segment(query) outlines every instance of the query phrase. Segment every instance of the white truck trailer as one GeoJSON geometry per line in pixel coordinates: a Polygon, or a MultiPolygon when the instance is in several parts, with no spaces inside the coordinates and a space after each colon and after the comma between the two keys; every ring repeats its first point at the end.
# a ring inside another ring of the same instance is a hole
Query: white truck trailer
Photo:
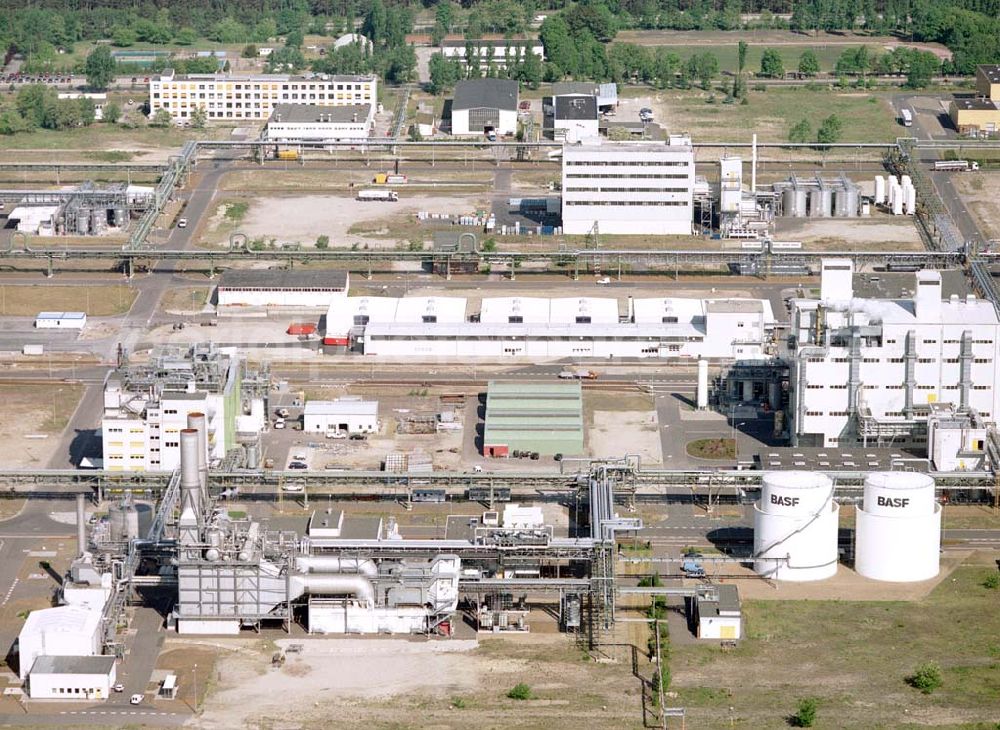
{"type": "Polygon", "coordinates": [[[395,191],[389,190],[366,189],[358,192],[357,196],[357,200],[364,201],[398,201],[398,195],[395,191]]]}

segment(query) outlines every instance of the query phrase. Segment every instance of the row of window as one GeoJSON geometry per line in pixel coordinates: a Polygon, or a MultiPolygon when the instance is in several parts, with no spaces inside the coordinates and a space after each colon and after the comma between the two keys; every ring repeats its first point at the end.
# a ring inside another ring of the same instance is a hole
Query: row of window
{"type": "Polygon", "coordinates": [[[580,173],[567,173],[566,179],[581,179],[598,177],[604,179],[689,179],[689,174],[678,174],[674,173],[662,174],[632,173],[633,174],[603,173],[596,174],[580,173]]]}
{"type": "Polygon", "coordinates": [[[564,188],[564,192],[586,192],[609,193],[684,193],[690,190],[686,187],[675,188],[637,187],[579,187],[574,186],[564,188]]]}
{"type": "Polygon", "coordinates": [[[164,91],[185,91],[189,92],[211,90],[234,91],[258,91],[262,90],[277,91],[370,91],[371,83],[336,83],[332,82],[310,83],[262,83],[258,82],[242,83],[223,82],[219,83],[167,82],[158,82],[151,86],[151,92],[164,91]]]}
{"type": "Polygon", "coordinates": [[[606,206],[621,207],[640,206],[644,207],[651,206],[685,206],[690,207],[690,202],[686,201],[667,201],[651,200],[629,201],[576,201],[563,199],[564,205],[575,206],[606,206]]]}
{"type": "MultiPolygon", "coordinates": [[[[863,363],[875,364],[883,362],[891,364],[901,364],[905,362],[905,358],[901,357],[893,357],[884,359],[876,358],[862,358],[863,363]]],[[[915,362],[918,364],[933,364],[939,361],[937,358],[917,358],[915,362]]],[[[971,359],[974,364],[989,364],[993,362],[992,358],[984,358],[980,357],[971,359]]],[[[837,357],[829,359],[829,362],[843,364],[851,362],[849,357],[837,357]]],[[[810,363],[823,363],[828,361],[824,358],[820,357],[807,357],[806,361],[810,363]]],[[[960,358],[946,358],[941,361],[947,364],[956,364],[960,362],[960,358]]]]}
{"type": "Polygon", "coordinates": [[[565,166],[592,166],[596,167],[611,166],[617,166],[640,167],[644,166],[657,167],[689,167],[689,161],[644,160],[565,160],[565,166]]]}

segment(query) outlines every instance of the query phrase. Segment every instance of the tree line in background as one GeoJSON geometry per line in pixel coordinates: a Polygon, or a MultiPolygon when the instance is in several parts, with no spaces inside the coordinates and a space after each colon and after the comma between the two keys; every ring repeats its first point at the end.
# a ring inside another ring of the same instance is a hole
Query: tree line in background
{"type": "MultiPolygon", "coordinates": [[[[976,64],[1000,62],[1000,0],[686,0],[488,0],[422,0],[186,0],[182,3],[160,0],[7,0],[0,11],[0,43],[28,54],[33,62],[58,66],[58,50],[68,48],[74,41],[107,39],[124,48],[134,43],[191,45],[202,39],[229,44],[263,43],[279,37],[294,40],[305,34],[338,34],[354,27],[358,20],[377,48],[368,63],[370,70],[384,73],[391,80],[404,78],[411,65],[404,38],[413,28],[414,13],[433,6],[432,39],[438,42],[448,33],[463,31],[468,39],[492,32],[509,36],[528,32],[537,13],[547,15],[541,30],[553,68],[548,76],[610,77],[609,58],[601,49],[622,29],[731,30],[747,27],[787,28],[804,32],[851,30],[876,34],[899,33],[916,41],[939,42],[951,49],[955,57],[943,67],[945,72],[971,74],[976,64]]],[[[297,64],[294,42],[285,42],[286,55],[273,63],[297,64]]],[[[357,63],[357,59],[340,59],[338,63],[357,63]]]]}

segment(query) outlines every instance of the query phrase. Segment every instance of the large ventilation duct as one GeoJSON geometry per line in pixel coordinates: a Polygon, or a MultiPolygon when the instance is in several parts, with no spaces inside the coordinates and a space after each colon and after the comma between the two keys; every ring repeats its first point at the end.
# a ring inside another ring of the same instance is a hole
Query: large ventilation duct
{"type": "Polygon", "coordinates": [[[289,580],[289,587],[288,600],[294,600],[305,594],[314,595],[353,595],[358,601],[374,606],[374,590],[372,584],[366,577],[359,575],[333,574],[335,575],[292,575],[289,580]]]}
{"type": "Polygon", "coordinates": [[[204,413],[196,412],[188,413],[187,422],[188,429],[195,429],[198,433],[198,470],[203,503],[207,503],[208,495],[208,438],[207,419],[204,413]]]}
{"type": "Polygon", "coordinates": [[[76,495],[76,522],[78,549],[79,557],[82,557],[87,551],[85,511],[85,495],[81,493],[76,495]]]}
{"type": "Polygon", "coordinates": [[[377,565],[369,559],[346,558],[327,556],[312,557],[305,556],[296,558],[295,563],[297,570],[304,573],[331,573],[360,574],[370,578],[375,578],[379,575],[377,565]]]}

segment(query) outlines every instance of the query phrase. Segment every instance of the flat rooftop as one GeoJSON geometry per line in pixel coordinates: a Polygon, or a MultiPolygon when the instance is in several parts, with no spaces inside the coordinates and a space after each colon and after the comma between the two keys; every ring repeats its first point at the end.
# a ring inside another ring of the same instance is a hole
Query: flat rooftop
{"type": "Polygon", "coordinates": [[[41,655],[36,658],[31,670],[32,674],[38,673],[43,674],[79,674],[83,675],[102,674],[109,674],[115,663],[115,658],[111,656],[61,656],[41,655]]]}
{"type": "Polygon", "coordinates": [[[164,81],[198,81],[231,82],[294,82],[305,81],[318,82],[323,81],[346,82],[369,82],[375,80],[375,76],[357,75],[303,74],[298,75],[288,74],[228,74],[224,73],[212,74],[175,74],[172,69],[167,69],[155,80],[164,81]]]}
{"type": "Polygon", "coordinates": [[[346,123],[364,121],[368,118],[371,108],[371,104],[358,104],[339,106],[321,106],[302,104],[280,104],[274,108],[268,122],[301,123],[346,123]]]}
{"type": "Polygon", "coordinates": [[[1000,111],[996,102],[988,99],[974,98],[956,98],[953,102],[956,106],[958,110],[981,111],[1000,111]]]}
{"type": "Polygon", "coordinates": [[[821,471],[879,471],[892,470],[894,462],[902,462],[905,467],[917,471],[928,471],[927,459],[901,448],[850,447],[842,448],[796,447],[773,447],[761,446],[757,454],[760,469],[764,471],[798,470],[821,471]]]}
{"type": "Polygon", "coordinates": [[[1000,64],[984,64],[977,66],[977,69],[983,73],[991,83],[1000,83],[1000,64]]]}
{"type": "Polygon", "coordinates": [[[272,290],[287,289],[343,290],[347,287],[348,275],[346,271],[334,270],[307,271],[301,270],[264,269],[226,270],[221,274],[218,289],[255,288],[272,290]]]}

